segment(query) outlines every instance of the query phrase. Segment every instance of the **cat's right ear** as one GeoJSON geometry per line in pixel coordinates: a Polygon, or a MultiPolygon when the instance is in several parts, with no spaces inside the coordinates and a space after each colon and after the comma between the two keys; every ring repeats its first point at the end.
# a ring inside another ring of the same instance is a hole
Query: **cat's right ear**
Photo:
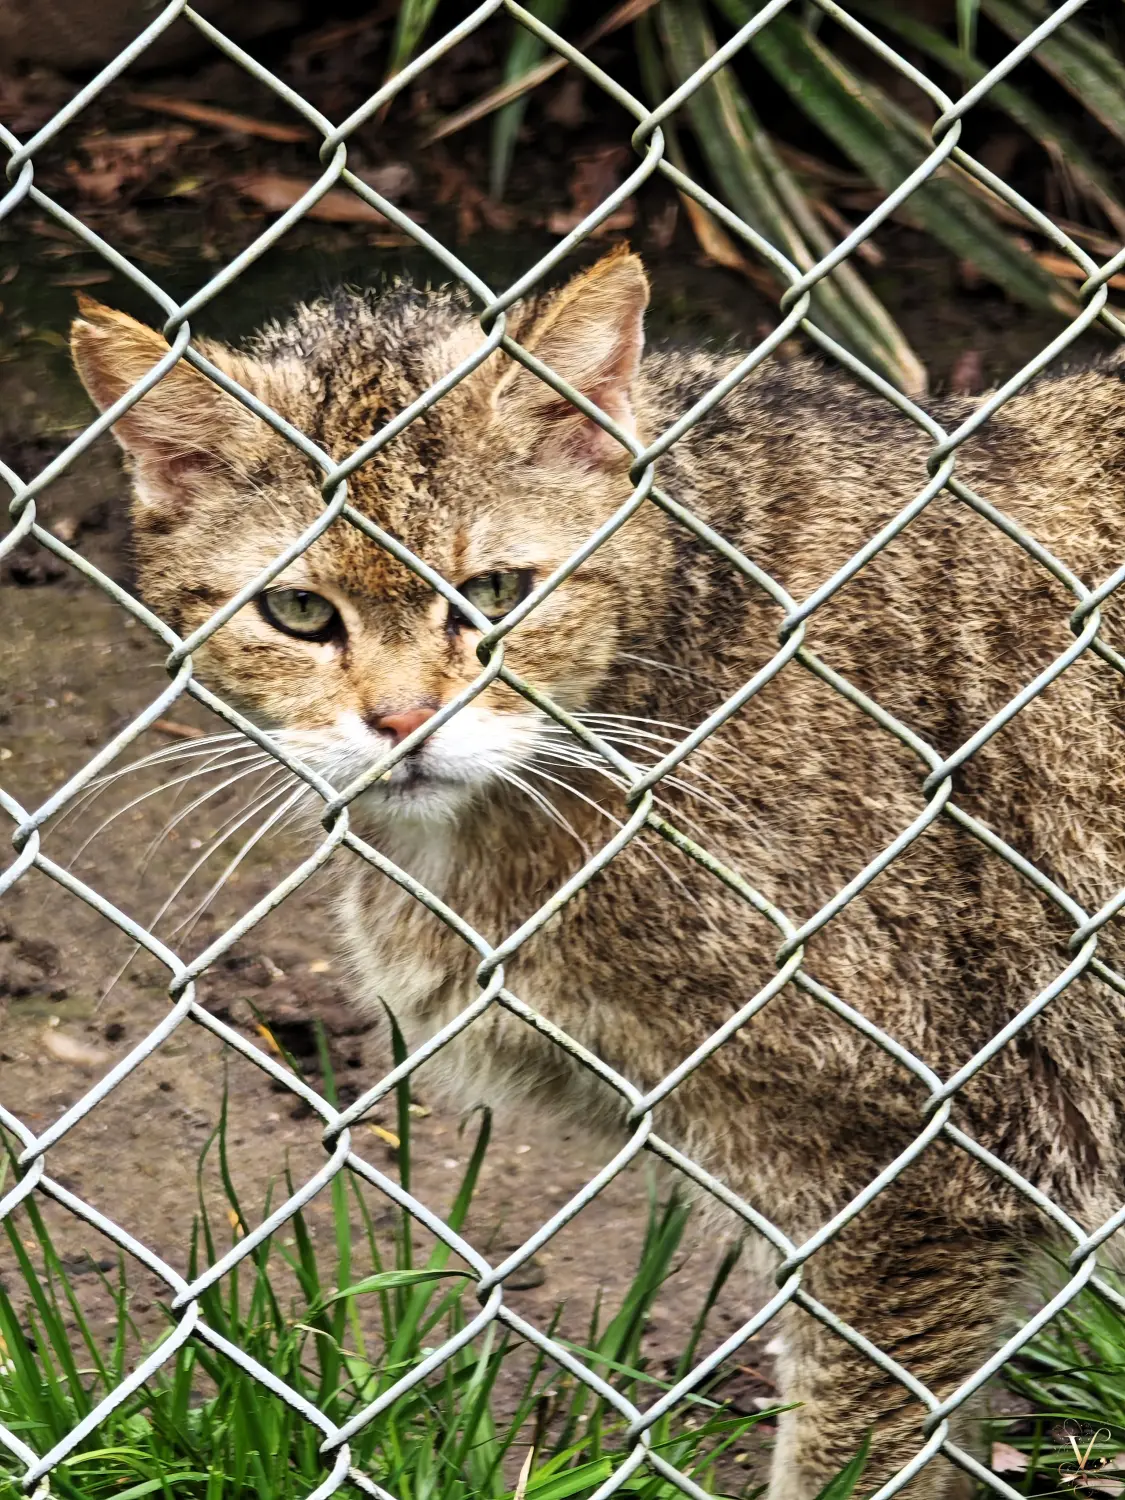
{"type": "MultiPolygon", "coordinates": [[[[631,434],[636,434],[633,393],[644,344],[643,321],[648,299],[648,283],[640,258],[622,246],[570,281],[517,337],[522,345],[631,434]]],[[[494,391],[493,405],[511,440],[530,451],[576,468],[601,468],[628,463],[629,456],[623,445],[532,372],[514,361],[494,391]]]]}
{"type": "MultiPolygon", "coordinates": [[[[113,427],[114,436],[132,460],[136,493],[141,505],[180,509],[195,499],[220,471],[244,468],[246,452],[260,445],[262,424],[235,400],[181,358],[113,427]]],[[[72,358],[85,389],[99,409],[104,411],[135,385],[169,350],[164,336],[132,318],[86,297],[79,297],[79,317],[71,324],[70,341],[72,358]]]]}

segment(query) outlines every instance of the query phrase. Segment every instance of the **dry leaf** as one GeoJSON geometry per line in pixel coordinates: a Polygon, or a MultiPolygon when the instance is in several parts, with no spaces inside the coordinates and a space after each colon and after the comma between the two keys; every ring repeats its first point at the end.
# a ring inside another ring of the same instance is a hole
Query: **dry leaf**
{"type": "Polygon", "coordinates": [[[1027,1456],[1012,1446],[1002,1442],[996,1442],[992,1445],[991,1456],[991,1469],[997,1473],[1025,1473],[1029,1464],[1027,1456]]]}
{"type": "Polygon", "coordinates": [[[778,285],[768,273],[745,258],[733,240],[708,211],[688,194],[680,194],[681,199],[700,248],[708,258],[724,268],[738,272],[766,295],[776,299],[778,285]]]}
{"type": "MultiPolygon", "coordinates": [[[[851,224],[829,203],[822,199],[810,196],[810,201],[815,211],[834,232],[843,240],[852,232],[855,226],[851,224]]],[[[885,255],[871,239],[864,239],[855,248],[854,252],[858,258],[870,265],[878,267],[885,263],[885,255]]]]}
{"type": "MultiPolygon", "coordinates": [[[[570,182],[571,210],[552,213],[547,222],[547,228],[552,234],[564,235],[570,232],[613,193],[622,181],[633,155],[627,146],[607,145],[588,153],[578,155],[575,159],[570,182]]],[[[630,197],[593,231],[593,237],[631,227],[635,220],[635,203],[630,197]]]]}
{"type": "Polygon", "coordinates": [[[113,273],[108,270],[91,270],[84,272],[77,272],[56,277],[50,278],[50,284],[63,287],[80,288],[104,283],[113,280],[113,273]]]}
{"type": "Polygon", "coordinates": [[[311,139],[311,132],[307,127],[266,121],[239,113],[189,100],[183,100],[155,93],[131,92],[124,95],[127,103],[198,123],[237,131],[244,134],[282,143],[295,143],[311,139]]]}
{"type": "Polygon", "coordinates": [[[259,1022],[255,1024],[255,1031],[263,1038],[269,1051],[274,1054],[280,1056],[282,1055],[282,1050],[272,1032],[264,1023],[259,1022]]]}
{"type": "Polygon", "coordinates": [[[96,202],[109,203],[120,197],[125,188],[146,186],[168,166],[182,145],[193,138],[196,132],[187,126],[175,126],[146,131],[113,134],[106,132],[93,133],[82,138],[80,144],[88,160],[88,166],[74,160],[67,162],[66,170],[84,196],[96,202]]]}
{"type": "MultiPolygon", "coordinates": [[[[1052,274],[1069,281],[1084,282],[1088,279],[1087,273],[1075,262],[1066,256],[1049,252],[1040,252],[1035,255],[1035,259],[1042,268],[1052,274]]],[[[1116,275],[1109,278],[1108,285],[1116,289],[1125,288],[1125,275],[1116,275]]]]}
{"type": "Polygon", "coordinates": [[[659,250],[665,250],[669,248],[675,235],[679,214],[679,201],[675,198],[671,198],[655,213],[650,218],[648,224],[649,239],[654,247],[659,250]]]}
{"type": "MultiPolygon", "coordinates": [[[[294,205],[313,185],[311,181],[278,173],[265,172],[245,175],[232,179],[232,184],[245,196],[256,202],[268,212],[281,214],[294,205]]],[[[389,220],[351,191],[332,187],[306,211],[305,217],[328,222],[345,223],[370,223],[389,227],[389,220]]]]}

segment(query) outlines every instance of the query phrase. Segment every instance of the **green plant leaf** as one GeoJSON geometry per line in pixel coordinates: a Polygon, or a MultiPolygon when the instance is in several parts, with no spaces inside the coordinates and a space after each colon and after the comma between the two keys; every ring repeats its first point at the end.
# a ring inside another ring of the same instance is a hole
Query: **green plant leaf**
{"type": "MultiPolygon", "coordinates": [[[[1074,135],[1050,113],[1040,108],[1028,94],[1001,80],[990,89],[987,98],[990,105],[1004,112],[1057,159],[1065,161],[1069,173],[1081,191],[1102,209],[1121,233],[1125,234],[1125,207],[1118,198],[1112,178],[1085,149],[1074,135]]],[[[960,71],[968,87],[974,84],[989,70],[975,58],[964,58],[949,40],[902,8],[875,0],[855,0],[855,8],[952,71],[960,71]]]]}
{"type": "Polygon", "coordinates": [[[569,1496],[585,1491],[590,1493],[613,1474],[613,1464],[609,1458],[603,1458],[566,1471],[541,1483],[537,1483],[534,1474],[530,1479],[525,1493],[529,1500],[568,1500],[569,1496]]]}
{"type": "Polygon", "coordinates": [[[976,35],[980,4],[980,0],[956,0],[956,10],[958,45],[958,51],[962,72],[962,77],[966,84],[970,81],[968,71],[976,53],[976,35]]]}
{"type": "MultiPolygon", "coordinates": [[[[879,189],[890,194],[917,167],[929,146],[925,131],[873,81],[859,78],[802,25],[784,13],[755,35],[751,44],[764,64],[800,107],[879,189]]],[[[1078,302],[999,227],[991,215],[952,175],[939,171],[913,193],[908,201],[909,211],[933,236],[1020,302],[1073,317],[1078,309],[1078,302]]],[[[751,0],[717,0],[733,24],[744,25],[759,8],[751,0]]]]}
{"type": "Polygon", "coordinates": [[[438,0],[399,0],[395,33],[391,49],[388,77],[394,76],[413,58],[437,8],[438,0]]]}
{"type": "Polygon", "coordinates": [[[419,1269],[386,1271],[374,1274],[319,1300],[310,1311],[318,1311],[343,1299],[396,1287],[406,1287],[453,1277],[468,1277],[469,1273],[457,1270],[433,1270],[419,1269]]]}
{"type": "MultiPolygon", "coordinates": [[[[493,121],[490,160],[490,194],[497,200],[502,198],[510,168],[516,142],[524,117],[529,96],[524,94],[510,102],[497,112],[493,121]]],[[[545,53],[546,47],[539,37],[517,21],[502,75],[502,82],[509,85],[530,71],[545,53]]],[[[531,0],[526,8],[539,20],[553,29],[557,29],[568,9],[568,0],[531,0]]]]}
{"type": "MultiPolygon", "coordinates": [[[[696,138],[728,206],[801,270],[807,270],[832,247],[804,193],[782,164],[731,70],[725,69],[693,93],[686,106],[696,138]]],[[[923,368],[885,310],[850,265],[843,264],[818,283],[812,293],[811,319],[907,391],[918,396],[926,388],[923,368]]],[[[717,49],[699,0],[664,0],[657,15],[673,76],[682,81],[696,72],[717,49]]],[[[784,16],[771,23],[770,31],[784,16]]]]}
{"type": "Polygon", "coordinates": [[[815,1500],[849,1500],[859,1481],[865,1466],[870,1447],[871,1437],[870,1432],[865,1438],[860,1450],[845,1466],[842,1470],[827,1483],[818,1494],[815,1500]]]}
{"type": "MultiPolygon", "coordinates": [[[[1125,141],[1125,66],[1079,22],[1072,17],[1039,44],[1033,55],[1036,61],[1056,78],[1118,140],[1125,141]]],[[[998,27],[1017,40],[1022,40],[1051,13],[1051,9],[1037,0],[982,0],[983,12],[998,27]]]]}

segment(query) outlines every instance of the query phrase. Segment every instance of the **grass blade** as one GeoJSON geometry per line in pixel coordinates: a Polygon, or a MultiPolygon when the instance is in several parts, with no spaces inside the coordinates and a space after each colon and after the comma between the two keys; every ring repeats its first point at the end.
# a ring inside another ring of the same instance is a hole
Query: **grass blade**
{"type": "MultiPolygon", "coordinates": [[[[517,138],[522,124],[528,100],[527,94],[523,93],[500,109],[493,121],[490,162],[490,194],[496,201],[502,198],[510,168],[517,138]]],[[[539,63],[546,49],[541,39],[517,21],[514,36],[504,65],[503,84],[509,85],[520,79],[539,63]]],[[[556,31],[566,13],[568,0],[532,0],[527,7],[534,16],[556,31]]]]}
{"type": "Polygon", "coordinates": [[[412,59],[437,7],[438,0],[399,0],[397,8],[397,20],[388,69],[388,78],[394,76],[412,59]]]}
{"type": "Polygon", "coordinates": [[[980,0],[956,0],[956,11],[958,46],[962,80],[967,88],[970,81],[968,70],[972,63],[976,50],[976,36],[980,5],[980,0]]]}

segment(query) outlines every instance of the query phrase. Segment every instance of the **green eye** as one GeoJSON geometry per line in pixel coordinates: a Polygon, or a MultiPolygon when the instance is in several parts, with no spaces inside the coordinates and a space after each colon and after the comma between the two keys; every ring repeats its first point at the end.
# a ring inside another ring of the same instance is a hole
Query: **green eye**
{"type": "Polygon", "coordinates": [[[493,571],[475,576],[459,586],[459,592],[485,616],[494,621],[500,621],[525,598],[530,589],[531,572],[526,570],[493,571]]]}
{"type": "Polygon", "coordinates": [[[310,640],[321,641],[336,633],[341,625],[339,614],[334,605],[322,596],[302,589],[278,588],[259,595],[259,607],[264,618],[276,628],[287,634],[310,640]]]}

